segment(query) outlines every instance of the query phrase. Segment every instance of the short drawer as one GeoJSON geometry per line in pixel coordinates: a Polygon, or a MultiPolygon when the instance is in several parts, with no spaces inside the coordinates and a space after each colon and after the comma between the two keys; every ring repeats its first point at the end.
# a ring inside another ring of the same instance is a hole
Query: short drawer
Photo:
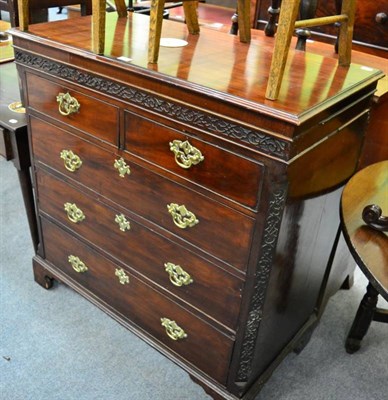
{"type": "Polygon", "coordinates": [[[155,338],[160,342],[222,384],[226,383],[227,373],[233,345],[233,340],[153,289],[134,276],[128,271],[116,265],[90,248],[63,231],[54,224],[42,219],[43,234],[45,247],[46,259],[98,298],[155,338]],[[174,321],[177,325],[176,332],[172,330],[174,321]]]}
{"type": "Polygon", "coordinates": [[[43,212],[51,216],[108,254],[130,266],[144,276],[158,284],[165,290],[218,321],[231,329],[235,329],[241,301],[242,281],[191,252],[135,222],[131,218],[112,209],[48,174],[38,171],[38,188],[40,196],[40,207],[43,212]],[[66,203],[75,204],[85,217],[76,222],[64,209],[66,203]]]}
{"type": "Polygon", "coordinates": [[[230,152],[195,138],[189,137],[183,133],[134,114],[127,111],[125,119],[126,127],[126,147],[127,151],[170,171],[182,177],[252,209],[257,209],[261,192],[261,186],[264,166],[253,162],[230,152]]]}
{"type": "Polygon", "coordinates": [[[31,118],[32,143],[36,160],[46,164],[122,206],[142,216],[169,231],[175,235],[236,268],[245,271],[249,252],[254,220],[250,217],[182,186],[138,165],[131,159],[127,159],[103,149],[42,121],[31,118]],[[81,161],[73,173],[65,167],[65,161],[59,156],[63,150],[71,150],[81,161]],[[115,168],[116,161],[122,163],[123,170],[115,168]],[[180,220],[184,220],[183,225],[187,224],[186,228],[177,227],[180,220]],[[187,216],[182,216],[185,212],[181,206],[186,206],[187,216]],[[50,155],[46,150],[50,148],[50,155]]]}
{"type": "Polygon", "coordinates": [[[71,126],[112,144],[118,144],[119,126],[119,113],[118,108],[97,99],[30,73],[27,74],[28,106],[33,109],[71,126]],[[63,99],[58,102],[60,94],[71,96],[72,99],[63,99]],[[70,103],[74,104],[74,98],[80,106],[68,107],[70,103]]]}

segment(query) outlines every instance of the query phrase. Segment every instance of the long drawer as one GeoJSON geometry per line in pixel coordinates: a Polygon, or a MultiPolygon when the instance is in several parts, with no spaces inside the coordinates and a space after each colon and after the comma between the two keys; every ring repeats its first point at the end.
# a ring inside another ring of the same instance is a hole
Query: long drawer
{"type": "Polygon", "coordinates": [[[211,190],[253,209],[257,209],[259,203],[264,166],[251,161],[213,145],[207,143],[196,138],[190,137],[183,133],[130,112],[126,112],[125,122],[126,126],[126,149],[130,152],[139,156],[188,180],[206,187],[211,190]]]}
{"type": "Polygon", "coordinates": [[[178,237],[187,241],[234,267],[242,270],[246,269],[254,222],[253,218],[188,189],[136,164],[134,160],[125,158],[105,150],[61,129],[35,118],[31,118],[32,136],[32,144],[36,160],[48,165],[107,198],[168,230],[178,237]],[[70,172],[65,166],[64,160],[60,156],[63,150],[70,151],[77,155],[82,163],[74,172],[70,172]],[[124,171],[114,167],[117,161],[128,168],[124,171]]]}
{"type": "Polygon", "coordinates": [[[233,276],[176,244],[136,223],[128,217],[86,195],[51,175],[38,170],[38,188],[40,196],[39,209],[49,215],[81,236],[94,245],[128,265],[155,282],[166,290],[233,330],[236,324],[241,300],[242,280],[233,276]],[[78,210],[78,223],[76,214],[72,214],[65,210],[65,204],[70,204],[76,206],[78,210]]]}
{"type": "Polygon", "coordinates": [[[42,219],[43,236],[48,239],[45,243],[46,259],[93,294],[116,310],[180,356],[184,358],[221,383],[225,384],[231,352],[234,341],[202,320],[196,317],[175,303],[169,300],[134,276],[128,271],[117,266],[65,232],[54,224],[47,221],[42,219]]]}
{"type": "Polygon", "coordinates": [[[60,85],[53,82],[30,73],[27,73],[28,105],[30,109],[36,110],[57,120],[97,137],[102,140],[112,144],[118,144],[119,128],[119,109],[112,105],[101,101],[69,88],[64,85],[60,85]],[[78,101],[78,107],[74,104],[78,101]]]}

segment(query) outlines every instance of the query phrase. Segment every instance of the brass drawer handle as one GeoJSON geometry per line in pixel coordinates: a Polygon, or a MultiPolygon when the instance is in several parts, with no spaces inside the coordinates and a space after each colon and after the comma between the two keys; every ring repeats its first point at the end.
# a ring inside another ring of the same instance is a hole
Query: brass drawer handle
{"type": "Polygon", "coordinates": [[[79,169],[82,165],[82,161],[79,156],[75,154],[72,150],[62,150],[60,153],[60,158],[64,160],[64,165],[67,170],[71,172],[74,172],[79,169]]]}
{"type": "Polygon", "coordinates": [[[79,273],[84,273],[89,270],[88,269],[88,268],[83,261],[81,261],[79,257],[72,255],[71,254],[68,258],[68,261],[76,272],[79,273]]]}
{"type": "Polygon", "coordinates": [[[123,158],[119,158],[121,159],[116,159],[114,163],[114,168],[118,170],[119,174],[120,177],[124,178],[126,174],[130,175],[131,171],[130,172],[130,168],[126,163],[123,158]]]}
{"type": "Polygon", "coordinates": [[[122,268],[116,268],[115,272],[115,276],[117,276],[119,280],[120,284],[129,284],[129,278],[128,276],[122,268]]]}
{"type": "Polygon", "coordinates": [[[83,221],[86,218],[84,212],[83,214],[82,210],[77,207],[75,203],[70,203],[68,202],[64,204],[64,209],[67,213],[68,218],[71,222],[76,223],[83,221]]]}
{"type": "Polygon", "coordinates": [[[186,338],[188,336],[183,329],[178,326],[175,321],[173,321],[167,318],[161,318],[161,324],[166,330],[166,334],[173,340],[178,340],[186,338]]]}
{"type": "Polygon", "coordinates": [[[195,214],[187,210],[187,208],[183,205],[179,205],[175,203],[170,203],[167,207],[168,211],[172,217],[175,225],[182,229],[184,229],[188,227],[192,227],[199,223],[199,221],[196,217],[195,214]]]}
{"type": "Polygon", "coordinates": [[[123,214],[117,214],[115,217],[115,222],[119,225],[119,229],[124,232],[128,230],[130,230],[130,223],[123,214]]]}
{"type": "Polygon", "coordinates": [[[183,142],[179,140],[174,140],[169,143],[170,149],[174,154],[176,163],[181,167],[185,169],[189,169],[192,165],[196,165],[205,159],[203,155],[202,155],[200,150],[191,145],[187,140],[183,142]]]}
{"type": "Polygon", "coordinates": [[[65,93],[59,93],[56,98],[57,102],[59,103],[58,108],[60,114],[66,116],[78,112],[80,108],[80,105],[78,101],[75,97],[72,97],[68,91],[65,95],[65,93]]]}
{"type": "Polygon", "coordinates": [[[165,270],[168,274],[170,280],[172,284],[178,287],[180,287],[184,285],[188,285],[194,282],[190,275],[185,271],[183,269],[181,266],[173,264],[173,263],[168,262],[164,264],[165,270]]]}

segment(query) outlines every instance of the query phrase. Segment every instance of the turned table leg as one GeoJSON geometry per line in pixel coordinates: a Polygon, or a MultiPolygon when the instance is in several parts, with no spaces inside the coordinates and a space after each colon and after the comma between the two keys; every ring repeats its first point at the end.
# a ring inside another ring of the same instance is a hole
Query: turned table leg
{"type": "Polygon", "coordinates": [[[378,299],[378,293],[376,289],[369,283],[367,287],[367,291],[362,300],[359,307],[353,323],[347,338],[345,347],[347,352],[351,354],[359,350],[361,346],[361,342],[363,338],[366,334],[373,319],[378,299]]]}

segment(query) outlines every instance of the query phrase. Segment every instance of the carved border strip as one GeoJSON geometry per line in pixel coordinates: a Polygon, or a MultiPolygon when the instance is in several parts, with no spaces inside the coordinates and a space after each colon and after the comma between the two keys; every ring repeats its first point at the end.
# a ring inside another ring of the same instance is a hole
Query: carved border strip
{"type": "Polygon", "coordinates": [[[282,217],[286,196],[286,188],[280,188],[273,192],[269,205],[269,213],[266,221],[262,243],[261,254],[255,274],[255,282],[252,299],[250,303],[249,310],[244,336],[237,375],[236,382],[247,382],[252,372],[252,363],[254,356],[255,347],[259,329],[262,318],[262,313],[266,291],[270,275],[273,259],[275,253],[282,217]]]}
{"type": "Polygon", "coordinates": [[[272,137],[266,134],[230,122],[215,116],[168,101],[150,94],[144,91],[127,86],[120,83],[85,72],[73,67],[35,55],[15,49],[15,60],[19,63],[31,67],[39,69],[51,75],[72,81],[78,84],[116,97],[169,117],[198,128],[239,140],[255,147],[265,153],[286,160],[289,152],[289,143],[272,137]]]}

